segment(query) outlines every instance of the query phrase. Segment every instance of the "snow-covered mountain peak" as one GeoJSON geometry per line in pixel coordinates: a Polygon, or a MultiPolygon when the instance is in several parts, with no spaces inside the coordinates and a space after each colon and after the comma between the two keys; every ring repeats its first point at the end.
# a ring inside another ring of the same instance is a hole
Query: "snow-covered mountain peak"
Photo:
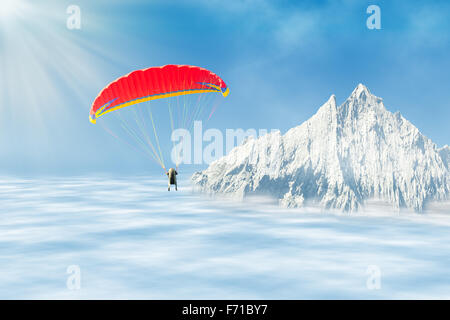
{"type": "Polygon", "coordinates": [[[382,113],[386,110],[383,103],[382,99],[372,94],[367,87],[360,83],[353,91],[352,93],[346,100],[339,108],[339,112],[342,118],[359,118],[361,114],[370,113],[382,113]]]}
{"type": "Polygon", "coordinates": [[[329,97],[329,98],[318,110],[315,115],[316,116],[318,116],[322,114],[334,113],[334,115],[337,111],[337,104],[335,95],[334,94],[329,97]]]}
{"type": "Polygon", "coordinates": [[[366,86],[361,83],[359,83],[356,88],[352,91],[351,96],[352,97],[359,97],[364,94],[367,95],[371,95],[370,91],[366,86]]]}
{"type": "Polygon", "coordinates": [[[203,190],[212,193],[225,193],[243,196],[254,193],[269,194],[279,199],[281,205],[292,207],[304,206],[313,203],[328,208],[336,208],[346,211],[354,211],[362,207],[367,200],[375,198],[388,202],[395,208],[405,207],[421,211],[429,200],[444,200],[450,198],[450,177],[448,167],[450,150],[448,146],[440,149],[399,113],[392,113],[385,108],[382,99],[372,94],[364,85],[359,84],[341,106],[337,107],[334,94],[320,107],[316,114],[302,124],[289,130],[284,134],[268,134],[257,139],[253,139],[231,151],[229,155],[217,160],[206,170],[195,174],[192,178],[193,182],[203,190]]]}
{"type": "Polygon", "coordinates": [[[337,103],[336,102],[336,96],[333,94],[332,94],[326,103],[330,104],[331,106],[336,107],[337,103]]]}

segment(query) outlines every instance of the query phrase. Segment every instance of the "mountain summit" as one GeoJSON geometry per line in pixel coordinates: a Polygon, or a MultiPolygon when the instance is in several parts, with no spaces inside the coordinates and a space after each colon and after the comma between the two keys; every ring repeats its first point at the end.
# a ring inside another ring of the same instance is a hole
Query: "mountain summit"
{"type": "Polygon", "coordinates": [[[449,146],[438,149],[436,145],[398,112],[392,113],[386,109],[381,98],[374,96],[364,85],[359,84],[345,102],[337,108],[334,94],[309,120],[298,126],[293,128],[283,135],[277,132],[267,134],[257,139],[249,138],[241,145],[235,148],[227,155],[215,161],[204,171],[195,173],[192,178],[193,183],[203,191],[210,193],[222,193],[236,195],[240,197],[251,194],[268,194],[279,199],[281,205],[291,207],[314,205],[346,211],[355,211],[361,208],[367,200],[376,199],[390,203],[394,208],[409,208],[421,212],[428,200],[449,200],[450,178],[448,165],[449,153],[449,146]]]}

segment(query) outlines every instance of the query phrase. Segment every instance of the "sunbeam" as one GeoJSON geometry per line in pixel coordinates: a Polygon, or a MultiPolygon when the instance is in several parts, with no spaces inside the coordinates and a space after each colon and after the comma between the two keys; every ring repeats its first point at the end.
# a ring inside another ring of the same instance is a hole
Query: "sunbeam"
{"type": "Polygon", "coordinates": [[[0,5],[0,19],[4,21],[13,17],[23,10],[25,3],[21,0],[2,0],[2,2],[0,5]]]}
{"type": "Polygon", "coordinates": [[[89,38],[91,32],[100,28],[96,25],[95,10],[90,11],[90,29],[70,30],[66,25],[66,21],[69,16],[65,6],[56,2],[40,3],[22,0],[7,0],[0,3],[0,111],[2,115],[0,122],[2,132],[8,132],[8,135],[2,134],[2,145],[10,145],[10,150],[30,156],[39,155],[47,148],[51,152],[57,152],[51,141],[54,135],[65,136],[68,126],[63,124],[74,118],[80,118],[79,124],[83,125],[85,116],[92,98],[91,90],[95,91],[108,77],[108,71],[117,67],[109,62],[121,60],[109,51],[101,48],[89,38]]]}

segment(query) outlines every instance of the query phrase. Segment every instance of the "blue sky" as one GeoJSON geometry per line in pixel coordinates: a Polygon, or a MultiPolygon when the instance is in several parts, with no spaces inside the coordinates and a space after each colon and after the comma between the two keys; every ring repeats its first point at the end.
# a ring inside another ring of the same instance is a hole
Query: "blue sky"
{"type": "Polygon", "coordinates": [[[157,166],[112,138],[100,128],[89,123],[88,114],[90,106],[100,90],[111,81],[135,69],[168,64],[187,64],[203,66],[222,76],[229,86],[231,93],[221,104],[208,125],[217,128],[278,128],[283,132],[307,119],[334,93],[339,103],[343,102],[359,82],[363,83],[376,95],[383,97],[386,107],[393,112],[398,110],[439,146],[450,143],[449,119],[450,53],[450,3],[443,1],[219,1],[211,0],[185,1],[47,1],[5,0],[0,7],[0,58],[0,174],[74,174],[104,172],[145,172],[159,170],[157,166]],[[366,8],[373,3],[381,8],[381,30],[369,30],[366,26],[366,8]],[[66,29],[67,7],[73,4],[81,8],[81,30],[66,29]]]}

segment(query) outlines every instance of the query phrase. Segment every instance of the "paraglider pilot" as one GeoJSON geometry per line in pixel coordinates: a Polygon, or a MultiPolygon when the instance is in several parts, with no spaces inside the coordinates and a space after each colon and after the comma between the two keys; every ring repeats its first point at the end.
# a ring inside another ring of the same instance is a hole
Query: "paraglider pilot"
{"type": "Polygon", "coordinates": [[[177,182],[176,175],[178,174],[176,170],[174,168],[170,168],[166,173],[168,177],[168,191],[170,191],[170,187],[171,185],[175,185],[175,189],[177,192],[177,182]]]}

